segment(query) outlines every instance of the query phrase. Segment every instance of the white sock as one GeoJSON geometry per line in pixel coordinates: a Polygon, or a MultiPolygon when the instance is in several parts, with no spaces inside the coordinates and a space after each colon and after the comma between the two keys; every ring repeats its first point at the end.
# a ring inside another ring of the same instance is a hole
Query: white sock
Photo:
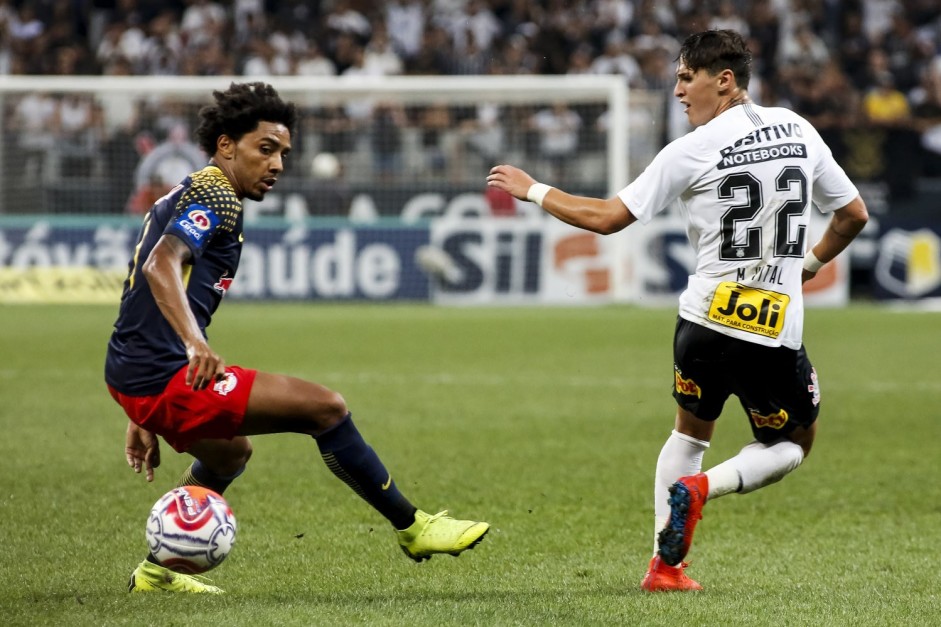
{"type": "Polygon", "coordinates": [[[663,447],[657,461],[654,491],[654,511],[655,515],[654,538],[654,551],[655,555],[658,548],[658,534],[665,526],[670,513],[670,508],[668,504],[668,488],[681,477],[697,474],[701,471],[704,452],[710,445],[708,441],[700,440],[673,430],[663,447]]]}
{"type": "Polygon", "coordinates": [[[732,492],[747,493],[777,482],[800,465],[803,460],[803,450],[797,443],[782,439],[767,445],[754,441],[744,447],[738,455],[706,471],[709,485],[709,500],[732,492]]]}

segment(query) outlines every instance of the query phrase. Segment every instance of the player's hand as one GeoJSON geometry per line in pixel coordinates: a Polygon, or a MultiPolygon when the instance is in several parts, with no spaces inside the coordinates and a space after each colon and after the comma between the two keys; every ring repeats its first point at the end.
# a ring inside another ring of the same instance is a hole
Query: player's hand
{"type": "Polygon", "coordinates": [[[487,178],[487,185],[493,187],[500,189],[509,193],[518,199],[523,200],[527,200],[527,194],[530,188],[536,181],[526,172],[516,167],[508,165],[498,165],[491,168],[490,173],[487,178]]]}
{"type": "Polygon", "coordinates": [[[219,355],[215,353],[204,340],[187,345],[186,352],[189,362],[186,375],[185,384],[195,390],[202,390],[215,381],[223,379],[225,375],[225,362],[219,355]]]}
{"type": "Polygon", "coordinates": [[[129,421],[127,429],[125,451],[127,463],[136,473],[140,473],[143,467],[146,472],[146,480],[152,483],[154,476],[154,469],[160,466],[159,440],[156,435],[129,421]]]}

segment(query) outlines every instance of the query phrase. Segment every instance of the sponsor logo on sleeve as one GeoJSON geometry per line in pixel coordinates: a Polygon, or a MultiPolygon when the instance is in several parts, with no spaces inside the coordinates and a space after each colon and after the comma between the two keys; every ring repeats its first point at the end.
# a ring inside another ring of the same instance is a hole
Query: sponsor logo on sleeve
{"type": "Polygon", "coordinates": [[[220,222],[218,217],[210,209],[198,204],[192,204],[176,219],[176,227],[180,231],[195,245],[200,246],[207,237],[220,222]]]}

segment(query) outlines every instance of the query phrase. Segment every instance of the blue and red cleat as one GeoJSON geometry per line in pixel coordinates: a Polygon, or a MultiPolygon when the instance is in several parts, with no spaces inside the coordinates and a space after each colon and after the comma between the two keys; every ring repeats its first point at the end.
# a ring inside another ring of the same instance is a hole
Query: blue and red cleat
{"type": "Polygon", "coordinates": [[[702,517],[701,511],[708,497],[708,480],[704,472],[694,475],[681,478],[669,488],[670,496],[668,500],[671,511],[665,527],[658,536],[659,547],[658,554],[665,564],[674,567],[681,564],[689,551],[692,541],[695,526],[702,517]]]}

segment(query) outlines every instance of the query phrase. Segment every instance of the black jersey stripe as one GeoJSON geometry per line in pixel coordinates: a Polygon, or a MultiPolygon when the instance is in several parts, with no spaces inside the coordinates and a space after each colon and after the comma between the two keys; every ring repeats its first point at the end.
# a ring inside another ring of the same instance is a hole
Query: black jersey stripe
{"type": "Polygon", "coordinates": [[[755,110],[751,103],[745,103],[742,105],[746,114],[755,126],[758,127],[765,125],[760,116],[755,110]]]}

